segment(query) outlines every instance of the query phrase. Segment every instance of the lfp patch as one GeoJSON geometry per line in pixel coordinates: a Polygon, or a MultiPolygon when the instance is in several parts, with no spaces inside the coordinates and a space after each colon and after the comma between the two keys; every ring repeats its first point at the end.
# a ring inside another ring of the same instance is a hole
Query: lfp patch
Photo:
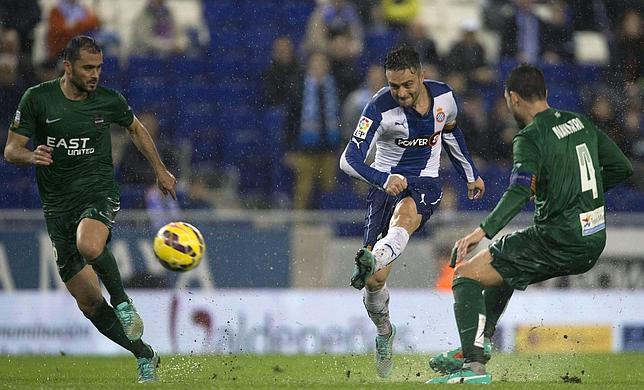
{"type": "Polygon", "coordinates": [[[21,113],[18,109],[15,114],[13,122],[13,126],[14,128],[18,128],[20,124],[21,114],[21,113]]]}
{"type": "Polygon", "coordinates": [[[361,139],[366,139],[367,133],[373,122],[372,120],[362,115],[353,134],[354,137],[361,139]]]}

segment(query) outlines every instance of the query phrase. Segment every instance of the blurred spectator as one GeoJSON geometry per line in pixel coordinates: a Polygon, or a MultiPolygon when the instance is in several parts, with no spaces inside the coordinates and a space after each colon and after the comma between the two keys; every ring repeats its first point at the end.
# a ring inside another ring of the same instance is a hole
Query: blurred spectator
{"type": "Polygon", "coordinates": [[[592,103],[589,115],[590,118],[596,125],[600,129],[610,136],[620,148],[625,151],[628,147],[627,143],[628,141],[625,137],[617,118],[615,106],[606,93],[598,93],[595,97],[592,103]]]}
{"type": "MultiPolygon", "coordinates": [[[[510,0],[482,0],[482,18],[483,24],[488,30],[498,31],[501,29],[507,18],[513,14],[513,7],[510,0]]],[[[583,2],[587,0],[579,0],[583,2]]]]}
{"type": "Polygon", "coordinates": [[[144,195],[145,208],[152,226],[156,231],[168,223],[179,220],[181,208],[178,201],[169,196],[163,196],[155,184],[146,188],[144,195]]]}
{"type": "MultiPolygon", "coordinates": [[[[644,14],[644,2],[641,0],[629,0],[611,1],[605,0],[601,3],[606,3],[605,8],[601,10],[606,13],[613,30],[617,30],[625,14],[630,11],[634,11],[640,15],[644,14]]],[[[588,2],[588,0],[575,0],[578,2],[588,2]]],[[[594,0],[592,6],[598,0],[594,0]]]]}
{"type": "Polygon", "coordinates": [[[502,57],[514,58],[520,62],[536,63],[541,60],[551,63],[574,60],[574,26],[572,22],[570,6],[566,2],[559,0],[552,0],[549,9],[552,15],[545,21],[540,19],[535,11],[537,0],[511,0],[510,4],[496,9],[489,5],[491,13],[499,12],[493,19],[498,21],[499,15],[504,16],[499,31],[501,38],[501,48],[500,53],[502,57]]]}
{"type": "Polygon", "coordinates": [[[632,178],[633,187],[639,191],[644,191],[644,180],[640,179],[644,176],[644,116],[641,105],[632,104],[625,113],[624,122],[624,131],[627,137],[629,137],[629,149],[626,153],[631,159],[635,170],[635,174],[632,178]]]}
{"type": "MultiPolygon", "coordinates": [[[[381,5],[379,3],[373,5],[370,10],[369,23],[364,24],[366,35],[386,36],[393,33],[394,34],[396,33],[389,25],[385,19],[384,12],[381,5]]],[[[378,2],[378,0],[371,0],[373,1],[378,2]]],[[[371,52],[366,54],[372,54],[371,52]]]]}
{"type": "Polygon", "coordinates": [[[374,22],[373,18],[373,14],[375,9],[380,9],[379,0],[351,0],[361,20],[361,22],[365,29],[369,30],[374,22]]]}
{"type": "Polygon", "coordinates": [[[48,58],[53,59],[59,57],[69,40],[75,36],[80,35],[89,35],[94,31],[98,29],[100,25],[100,21],[90,8],[86,7],[77,0],[59,0],[58,4],[50,10],[48,22],[48,33],[47,37],[48,47],[48,58]]]}
{"type": "Polygon", "coordinates": [[[182,210],[205,210],[213,208],[211,197],[207,184],[208,179],[205,174],[193,173],[188,184],[178,197],[179,197],[180,205],[182,210]]]}
{"type": "MultiPolygon", "coordinates": [[[[21,81],[18,65],[18,57],[3,52],[0,56],[0,103],[0,124],[7,126],[13,120],[16,108],[24,91],[26,85],[21,81]]],[[[7,131],[1,131],[0,144],[4,150],[6,141],[7,131]]]]}
{"type": "MultiPolygon", "coordinates": [[[[122,184],[127,184],[147,186],[153,186],[156,182],[156,174],[149,168],[149,164],[144,156],[138,150],[134,143],[128,142],[119,165],[120,171],[119,179],[122,184]]],[[[138,118],[148,131],[153,140],[154,140],[160,156],[169,168],[175,171],[178,164],[178,157],[176,153],[174,145],[169,142],[167,135],[162,133],[159,121],[155,112],[154,107],[146,110],[142,110],[137,116],[138,118]]]]}
{"type": "MultiPolygon", "coordinates": [[[[30,79],[25,79],[20,64],[21,55],[20,54],[20,46],[18,34],[15,30],[4,30],[0,29],[0,124],[6,126],[13,119],[15,111],[21,96],[24,91],[27,81],[33,81],[30,79]]],[[[1,141],[4,148],[4,141],[6,141],[6,131],[2,131],[1,141]]]]}
{"type": "Polygon", "coordinates": [[[445,61],[445,67],[451,71],[455,71],[463,73],[467,79],[470,86],[474,85],[485,86],[492,84],[495,80],[495,75],[493,70],[487,63],[485,49],[478,40],[477,33],[480,27],[480,23],[476,20],[472,19],[466,19],[461,26],[462,35],[455,43],[450,50],[445,61]]]}
{"type": "MultiPolygon", "coordinates": [[[[178,201],[162,194],[157,188],[155,172],[151,171],[145,157],[137,150],[133,143],[128,143],[124,155],[121,168],[122,180],[127,183],[134,184],[138,181],[145,188],[144,205],[154,229],[158,229],[168,223],[179,219],[180,207],[178,201]]],[[[155,142],[160,156],[169,169],[177,172],[178,160],[176,147],[168,141],[168,137],[160,133],[160,126],[156,115],[151,110],[138,115],[139,120],[146,128],[155,142]]]]}
{"type": "Polygon", "coordinates": [[[306,209],[311,207],[311,196],[316,183],[323,192],[331,192],[335,187],[338,162],[337,150],[341,142],[341,135],[339,125],[339,115],[340,105],[335,81],[329,70],[329,61],[323,53],[315,53],[310,56],[304,78],[299,89],[299,98],[292,108],[290,116],[292,120],[286,138],[289,151],[286,158],[287,165],[293,169],[295,176],[293,199],[293,209],[306,209]]]}
{"type": "Polygon", "coordinates": [[[486,159],[504,164],[510,162],[512,158],[512,142],[514,137],[518,130],[518,126],[514,118],[508,109],[505,98],[501,96],[494,101],[491,114],[487,116],[488,124],[488,149],[486,159]]]}
{"type": "Polygon", "coordinates": [[[168,6],[165,0],[148,0],[146,5],[136,19],[131,40],[131,54],[138,55],[157,55],[164,56],[181,52],[186,48],[181,43],[173,12],[168,6]]]}
{"type": "Polygon", "coordinates": [[[19,75],[19,79],[27,85],[31,85],[34,83],[35,79],[33,67],[31,61],[31,56],[25,55],[20,52],[21,46],[19,33],[15,30],[11,29],[2,31],[0,28],[0,55],[12,57],[17,61],[17,67],[19,75]]]}
{"type": "Polygon", "coordinates": [[[425,24],[420,19],[416,19],[407,25],[400,39],[400,44],[406,44],[414,48],[419,54],[423,67],[432,66],[439,68],[442,66],[441,59],[437,52],[434,40],[428,36],[425,24]]]}
{"type": "Polygon", "coordinates": [[[18,35],[21,40],[21,47],[20,52],[24,55],[31,56],[31,51],[33,46],[34,36],[33,32],[36,26],[41,19],[41,9],[38,1],[30,0],[2,0],[0,3],[0,26],[4,29],[17,31],[18,35]]]}
{"type": "MultiPolygon", "coordinates": [[[[119,178],[121,183],[141,188],[144,192],[144,197],[139,207],[144,207],[147,211],[153,227],[158,229],[167,223],[178,219],[180,207],[177,201],[169,197],[164,197],[156,187],[156,175],[150,168],[146,158],[139,152],[134,143],[128,142],[119,165],[119,178]]],[[[169,168],[176,172],[177,158],[175,152],[176,148],[168,142],[167,137],[159,134],[160,127],[156,116],[151,110],[141,112],[137,117],[146,128],[155,142],[160,156],[169,168]]]]}
{"type": "Polygon", "coordinates": [[[559,0],[551,1],[551,15],[546,22],[543,23],[542,42],[542,57],[545,62],[554,64],[562,62],[573,62],[575,50],[573,37],[574,31],[569,6],[563,1],[559,0]]]}
{"type": "Polygon", "coordinates": [[[615,87],[619,89],[626,83],[629,84],[634,83],[644,75],[644,23],[641,15],[632,10],[625,13],[619,26],[616,32],[614,43],[612,47],[610,79],[615,87]]]}
{"type": "Polygon", "coordinates": [[[610,20],[610,16],[614,10],[619,8],[617,3],[623,3],[631,0],[612,1],[610,7],[606,7],[607,0],[568,0],[566,1],[572,13],[575,17],[571,19],[571,27],[575,30],[589,30],[607,33],[611,30],[610,20]]]}
{"type": "Polygon", "coordinates": [[[521,62],[536,63],[539,58],[540,52],[541,22],[538,17],[534,12],[534,6],[535,0],[512,0],[512,6],[510,14],[506,18],[500,31],[501,39],[501,56],[514,58],[521,62]]]}
{"type": "Polygon", "coordinates": [[[294,95],[294,90],[298,81],[301,76],[301,71],[294,54],[294,49],[292,40],[287,36],[281,36],[274,40],[272,48],[272,57],[270,65],[264,72],[263,77],[265,99],[266,105],[273,106],[290,105],[294,95]]]}
{"type": "Polygon", "coordinates": [[[387,85],[387,83],[382,65],[378,65],[374,64],[369,66],[366,78],[361,87],[351,92],[343,104],[342,109],[342,133],[344,141],[348,141],[352,134],[364,109],[374,95],[382,88],[387,85]]]}
{"type": "Polygon", "coordinates": [[[20,40],[19,35],[17,31],[12,29],[6,30],[0,30],[0,53],[5,54],[11,55],[19,58],[20,54],[20,40]]]}
{"type": "Polygon", "coordinates": [[[641,105],[636,103],[633,103],[628,106],[623,119],[623,130],[624,136],[628,141],[628,147],[624,151],[627,156],[633,161],[644,162],[644,116],[641,105]]]}
{"type": "Polygon", "coordinates": [[[339,97],[342,101],[349,92],[358,86],[360,80],[357,70],[357,61],[363,50],[364,40],[364,30],[360,19],[354,6],[347,0],[331,0],[327,3],[318,5],[309,18],[304,45],[306,54],[321,52],[327,55],[331,64],[331,72],[337,83],[339,97]]]}
{"type": "MultiPolygon", "coordinates": [[[[489,136],[487,118],[488,116],[485,107],[482,95],[474,93],[469,93],[464,96],[462,103],[462,109],[459,109],[459,127],[463,129],[469,150],[473,157],[477,157],[486,161],[488,150],[488,138],[489,136]]],[[[481,161],[477,164],[481,167],[481,161]]]]}
{"type": "Polygon", "coordinates": [[[42,62],[35,67],[35,75],[37,82],[41,82],[54,79],[60,77],[63,73],[63,65],[61,59],[53,59],[42,62]]]}
{"type": "Polygon", "coordinates": [[[382,0],[381,4],[384,14],[385,20],[393,27],[404,27],[411,23],[417,17],[420,7],[417,0],[382,0]]]}
{"type": "Polygon", "coordinates": [[[444,78],[444,82],[449,85],[457,96],[462,96],[466,94],[468,89],[468,83],[465,74],[460,72],[455,71],[447,74],[444,78]]]}

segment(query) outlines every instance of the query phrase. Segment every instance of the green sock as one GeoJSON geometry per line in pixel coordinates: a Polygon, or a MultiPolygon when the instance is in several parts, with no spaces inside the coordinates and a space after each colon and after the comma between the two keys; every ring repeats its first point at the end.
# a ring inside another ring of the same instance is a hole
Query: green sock
{"type": "Polygon", "coordinates": [[[125,291],[118,267],[115,259],[110,250],[106,246],[103,252],[96,258],[88,262],[93,268],[104,285],[110,296],[110,302],[113,307],[115,307],[119,304],[128,300],[129,298],[125,291]]]}
{"type": "Polygon", "coordinates": [[[488,288],[483,291],[485,301],[486,313],[486,321],[484,335],[486,338],[491,339],[496,329],[496,326],[508,303],[514,291],[514,289],[504,282],[501,286],[488,288]]]}
{"type": "Polygon", "coordinates": [[[484,338],[483,334],[486,314],[485,303],[482,293],[482,288],[479,282],[470,278],[459,277],[454,280],[452,287],[455,301],[454,306],[454,310],[463,353],[466,363],[473,362],[478,362],[485,363],[483,352],[483,342],[484,338]]]}
{"type": "Polygon", "coordinates": [[[91,316],[86,316],[99,331],[101,333],[109,339],[129,351],[133,353],[136,358],[145,357],[149,358],[153,356],[153,352],[151,348],[140,339],[136,341],[132,342],[128,339],[124,332],[121,324],[115,314],[113,308],[109,306],[104,299],[96,313],[91,316]]]}

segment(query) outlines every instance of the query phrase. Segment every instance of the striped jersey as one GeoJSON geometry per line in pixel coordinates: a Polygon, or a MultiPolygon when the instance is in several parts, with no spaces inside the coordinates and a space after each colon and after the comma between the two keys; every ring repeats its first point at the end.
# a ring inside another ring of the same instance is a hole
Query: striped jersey
{"type": "Polygon", "coordinates": [[[446,83],[425,79],[424,84],[429,94],[430,106],[428,114],[423,116],[412,108],[403,108],[392,98],[389,87],[382,88],[364,109],[354,132],[342,155],[340,163],[342,170],[348,174],[383,189],[389,174],[398,174],[408,177],[439,177],[439,172],[441,151],[444,147],[455,168],[467,182],[474,182],[479,175],[467,149],[462,131],[455,126],[458,109],[452,90],[446,83]],[[375,160],[370,166],[365,163],[367,157],[375,146],[375,160]],[[452,130],[446,132],[446,127],[452,130]]]}

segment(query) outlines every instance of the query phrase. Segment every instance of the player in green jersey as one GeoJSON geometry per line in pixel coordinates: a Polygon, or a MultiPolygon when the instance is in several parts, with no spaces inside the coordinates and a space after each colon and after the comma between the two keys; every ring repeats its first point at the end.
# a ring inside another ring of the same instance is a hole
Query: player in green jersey
{"type": "Polygon", "coordinates": [[[165,167],[148,132],[135,116],[122,95],[113,90],[98,86],[103,58],[101,49],[91,37],[77,36],[69,42],[64,53],[64,75],[60,78],[43,83],[28,89],[22,98],[9,132],[4,154],[8,162],[35,166],[40,197],[60,276],[82,312],[102,334],[133,353],[137,359],[140,382],[155,381],[159,357],[150,346],[142,341],[143,323],[124,289],[117,263],[106,244],[111,239],[111,229],[120,206],[118,186],[115,179],[111,153],[110,123],[114,123],[127,128],[134,143],[149,161],[156,174],[159,190],[175,198],[176,179],[165,167]],[[100,288],[99,278],[110,295],[110,305],[105,301],[100,288]],[[27,145],[31,138],[35,147],[33,151],[27,145]]]}
{"type": "Polygon", "coordinates": [[[432,379],[427,383],[491,383],[491,375],[485,372],[485,364],[489,358],[489,341],[514,289],[524,290],[529,285],[555,277],[582,273],[591,269],[604,249],[606,238],[603,194],[630,176],[633,172],[632,165],[614,142],[588,119],[582,115],[549,107],[546,100],[546,85],[542,71],[531,65],[521,65],[511,71],[506,81],[505,96],[508,107],[522,129],[513,139],[513,164],[509,187],[495,208],[474,231],[455,243],[453,261],[461,260],[485,237],[492,239],[521,209],[530,198],[534,197],[535,204],[534,225],[498,239],[456,268],[452,287],[455,301],[454,310],[462,348],[439,355],[430,360],[430,366],[435,370],[449,375],[432,379]]]}

